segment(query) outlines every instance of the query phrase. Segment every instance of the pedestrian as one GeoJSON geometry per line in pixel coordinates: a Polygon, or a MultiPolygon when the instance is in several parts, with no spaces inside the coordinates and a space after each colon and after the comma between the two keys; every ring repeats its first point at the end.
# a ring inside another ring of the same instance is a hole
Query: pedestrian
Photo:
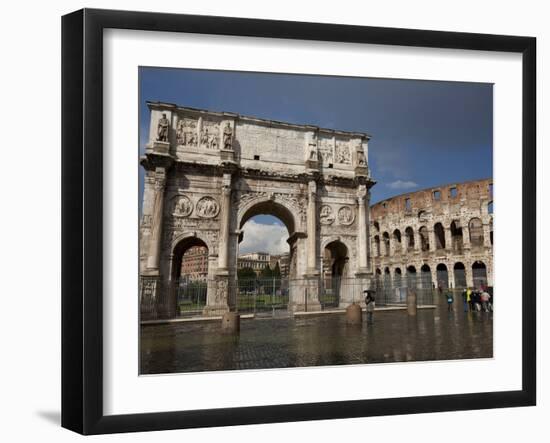
{"type": "Polygon", "coordinates": [[[484,312],[489,312],[489,302],[490,296],[489,294],[485,289],[481,294],[480,296],[482,308],[484,312]]]}
{"type": "Polygon", "coordinates": [[[367,324],[372,324],[373,322],[373,315],[375,307],[375,298],[373,294],[372,295],[370,291],[363,291],[367,293],[365,300],[367,316],[367,324]]]}
{"type": "Polygon", "coordinates": [[[470,287],[468,287],[466,291],[466,292],[468,307],[470,311],[473,311],[472,293],[472,291],[470,287]]]}
{"type": "Polygon", "coordinates": [[[472,295],[474,310],[478,312],[481,311],[481,299],[480,292],[477,290],[475,290],[472,295]]]}
{"type": "Polygon", "coordinates": [[[454,299],[453,295],[451,291],[448,291],[447,293],[447,297],[448,311],[452,311],[453,310],[452,306],[454,301],[454,299]]]}
{"type": "Polygon", "coordinates": [[[465,288],[462,293],[463,302],[464,312],[468,312],[469,310],[469,297],[468,290],[465,288]]]}

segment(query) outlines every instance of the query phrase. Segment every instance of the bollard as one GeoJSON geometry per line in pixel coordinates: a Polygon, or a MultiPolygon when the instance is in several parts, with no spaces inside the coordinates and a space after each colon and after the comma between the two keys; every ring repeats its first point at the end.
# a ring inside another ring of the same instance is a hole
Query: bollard
{"type": "Polygon", "coordinates": [[[237,334],[240,330],[240,315],[235,312],[226,312],[222,318],[222,322],[221,326],[222,332],[227,333],[233,333],[237,334]]]}
{"type": "Polygon", "coordinates": [[[346,308],[346,323],[352,325],[357,325],[362,323],[362,311],[360,305],[356,304],[357,303],[352,303],[351,305],[346,308]]]}
{"type": "Polygon", "coordinates": [[[407,312],[409,316],[416,316],[417,312],[417,296],[415,291],[411,290],[410,289],[407,293],[407,312]]]}

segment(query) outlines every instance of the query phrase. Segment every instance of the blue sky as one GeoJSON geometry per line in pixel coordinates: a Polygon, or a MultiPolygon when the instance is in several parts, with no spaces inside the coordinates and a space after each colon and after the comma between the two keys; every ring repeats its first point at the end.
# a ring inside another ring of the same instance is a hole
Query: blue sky
{"type": "MultiPolygon", "coordinates": [[[[373,178],[378,182],[372,189],[372,203],[399,194],[448,183],[488,177],[492,177],[493,159],[492,151],[493,97],[491,84],[340,77],[155,68],[141,67],[140,72],[140,98],[139,109],[141,154],[147,141],[149,117],[146,101],[160,101],[217,111],[225,111],[270,119],[344,130],[366,132],[373,136],[369,144],[369,162],[373,178]]],[[[254,222],[269,224],[274,223],[273,217],[258,216],[254,222]]]]}

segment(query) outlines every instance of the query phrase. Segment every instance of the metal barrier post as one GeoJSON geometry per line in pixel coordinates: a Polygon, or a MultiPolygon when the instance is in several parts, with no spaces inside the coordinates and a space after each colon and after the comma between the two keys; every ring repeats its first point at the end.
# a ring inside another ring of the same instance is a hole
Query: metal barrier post
{"type": "Polygon", "coordinates": [[[256,305],[257,299],[256,295],[256,290],[252,293],[253,301],[253,311],[255,315],[256,312],[256,305]]]}
{"type": "Polygon", "coordinates": [[[272,316],[275,317],[275,278],[273,278],[272,281],[272,316]]]}

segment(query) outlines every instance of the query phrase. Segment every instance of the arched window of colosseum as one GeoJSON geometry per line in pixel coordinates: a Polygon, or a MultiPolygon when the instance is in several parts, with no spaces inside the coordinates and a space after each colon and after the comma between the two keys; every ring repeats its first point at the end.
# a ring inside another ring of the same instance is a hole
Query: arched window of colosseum
{"type": "Polygon", "coordinates": [[[402,286],[402,272],[400,268],[395,268],[394,273],[394,285],[397,289],[398,288],[402,286]]]}
{"type": "Polygon", "coordinates": [[[395,252],[401,252],[402,244],[402,242],[401,233],[399,229],[395,229],[393,233],[394,248],[395,252]]]}
{"type": "Polygon", "coordinates": [[[382,273],[380,268],[377,268],[375,271],[375,288],[377,292],[378,293],[384,292],[383,291],[383,287],[384,283],[382,279],[382,273]]]}
{"type": "Polygon", "coordinates": [[[412,288],[413,288],[417,287],[416,272],[416,268],[412,265],[407,267],[406,272],[406,279],[407,287],[412,288]]]}
{"type": "Polygon", "coordinates": [[[489,228],[490,228],[490,242],[492,246],[493,244],[493,219],[491,216],[489,228]]]}
{"type": "Polygon", "coordinates": [[[475,261],[472,266],[472,275],[473,279],[474,287],[479,288],[484,288],[487,284],[487,278],[486,265],[480,261],[475,261]]]}
{"type": "Polygon", "coordinates": [[[380,238],[377,234],[374,238],[374,255],[379,257],[381,255],[380,252],[380,238]]]}
{"type": "Polygon", "coordinates": [[[466,281],[466,275],[464,263],[458,262],[456,264],[455,262],[453,269],[455,284],[455,288],[465,288],[467,284],[466,281]]]}
{"type": "Polygon", "coordinates": [[[451,187],[450,190],[450,198],[456,198],[458,195],[457,188],[455,187],[451,187]]]}
{"type": "Polygon", "coordinates": [[[446,246],[445,241],[445,232],[442,224],[438,222],[434,225],[435,243],[436,249],[445,249],[446,246]]]}
{"type": "Polygon", "coordinates": [[[426,211],[422,210],[418,212],[418,217],[420,221],[426,221],[428,217],[428,215],[426,211]]]}
{"type": "Polygon", "coordinates": [[[451,224],[451,229],[452,247],[454,251],[461,253],[463,248],[463,231],[459,221],[455,219],[451,224]]]}
{"type": "Polygon", "coordinates": [[[428,251],[429,249],[429,239],[428,230],[426,226],[422,226],[419,230],[421,251],[428,251]]]}
{"type": "Polygon", "coordinates": [[[493,201],[490,201],[488,204],[487,208],[488,210],[488,214],[493,214],[493,201]]]}
{"type": "Polygon", "coordinates": [[[378,222],[376,220],[373,224],[374,228],[375,228],[376,232],[379,232],[380,231],[380,227],[378,222]]]}
{"type": "Polygon", "coordinates": [[[472,218],[469,223],[470,239],[471,245],[480,247],[483,246],[484,238],[482,221],[478,218],[472,218]]]}
{"type": "Polygon", "coordinates": [[[421,274],[420,278],[421,282],[421,287],[424,289],[431,289],[432,287],[432,282],[431,271],[430,267],[426,264],[424,264],[421,268],[421,274]]]}
{"type": "Polygon", "coordinates": [[[384,254],[387,256],[391,255],[390,254],[390,238],[388,232],[384,232],[383,234],[384,250],[384,254]]]}
{"type": "Polygon", "coordinates": [[[440,190],[437,190],[433,191],[433,199],[436,201],[440,201],[441,199],[441,192],[440,190]]]}
{"type": "Polygon", "coordinates": [[[441,263],[439,264],[438,264],[436,268],[437,280],[437,287],[440,288],[449,288],[448,273],[447,267],[445,264],[441,263]]]}
{"type": "Polygon", "coordinates": [[[389,267],[385,267],[384,270],[384,285],[386,288],[390,288],[391,286],[391,276],[389,267]]]}
{"type": "Polygon", "coordinates": [[[413,250],[415,245],[414,236],[414,232],[412,228],[410,227],[405,228],[406,244],[407,250],[413,250]]]}

